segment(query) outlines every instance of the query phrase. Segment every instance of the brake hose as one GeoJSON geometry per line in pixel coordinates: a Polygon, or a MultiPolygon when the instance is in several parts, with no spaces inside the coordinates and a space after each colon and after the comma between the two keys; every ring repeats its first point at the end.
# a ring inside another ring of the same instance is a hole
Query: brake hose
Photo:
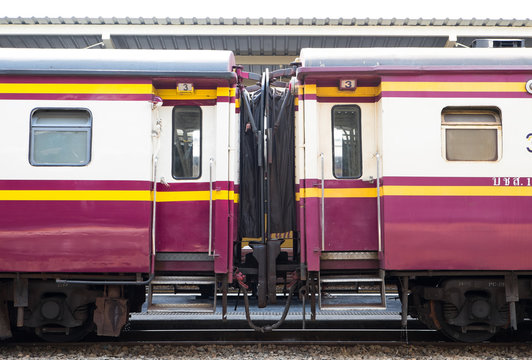
{"type": "Polygon", "coordinates": [[[237,270],[235,273],[235,277],[244,296],[244,303],[245,307],[246,319],[250,327],[256,331],[261,333],[270,332],[275,329],[279,328],[284,322],[288,314],[291,302],[292,295],[293,291],[296,287],[298,279],[297,272],[293,272],[293,279],[290,285],[288,290],[289,292],[282,316],[277,322],[271,325],[259,326],[255,325],[251,319],[250,315],[248,294],[247,293],[248,286],[244,282],[246,277],[242,273],[237,270]]]}

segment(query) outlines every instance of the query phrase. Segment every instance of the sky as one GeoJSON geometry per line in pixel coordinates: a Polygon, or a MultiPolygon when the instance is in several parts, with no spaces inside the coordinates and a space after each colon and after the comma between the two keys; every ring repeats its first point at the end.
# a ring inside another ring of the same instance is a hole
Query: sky
{"type": "Polygon", "coordinates": [[[190,18],[194,17],[229,18],[235,17],[240,18],[270,18],[274,17],[281,18],[367,18],[377,19],[406,18],[443,19],[447,18],[478,19],[532,19],[532,0],[371,0],[307,0],[303,1],[277,0],[226,1],[222,0],[56,0],[3,0],[0,9],[0,17],[101,17],[131,17],[190,18]]]}

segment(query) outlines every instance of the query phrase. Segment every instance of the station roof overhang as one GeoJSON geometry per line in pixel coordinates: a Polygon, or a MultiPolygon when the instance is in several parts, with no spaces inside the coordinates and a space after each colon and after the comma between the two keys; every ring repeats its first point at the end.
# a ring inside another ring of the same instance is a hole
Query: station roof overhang
{"type": "Polygon", "coordinates": [[[512,38],[525,39],[525,47],[532,47],[532,20],[476,19],[351,19],[257,18],[98,18],[9,18],[0,18],[0,48],[78,48],[131,49],[180,49],[231,50],[236,56],[236,62],[245,65],[245,70],[260,73],[267,67],[274,69],[287,65],[298,56],[302,48],[355,48],[378,47],[441,47],[470,46],[473,40],[484,38],[512,38]]]}

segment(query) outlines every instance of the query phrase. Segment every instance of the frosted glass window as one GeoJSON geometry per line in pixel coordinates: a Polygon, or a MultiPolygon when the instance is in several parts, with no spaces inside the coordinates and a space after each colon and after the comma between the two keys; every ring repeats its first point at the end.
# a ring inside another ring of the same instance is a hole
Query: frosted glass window
{"type": "Polygon", "coordinates": [[[498,159],[497,144],[497,129],[446,129],[446,140],[447,144],[446,149],[447,160],[454,161],[466,161],[470,160],[483,161],[494,161],[498,159]]]}
{"type": "Polygon", "coordinates": [[[442,128],[444,139],[444,151],[445,159],[451,161],[497,161],[500,156],[501,130],[501,120],[500,111],[496,109],[466,108],[445,108],[442,113],[442,128]]]}
{"type": "Polygon", "coordinates": [[[446,113],[443,120],[447,123],[476,123],[474,124],[483,123],[497,123],[497,117],[492,113],[446,113]]]}
{"type": "Polygon", "coordinates": [[[90,161],[92,119],[88,110],[74,110],[40,109],[33,112],[31,120],[30,163],[37,166],[80,166],[87,165],[90,161]]]}

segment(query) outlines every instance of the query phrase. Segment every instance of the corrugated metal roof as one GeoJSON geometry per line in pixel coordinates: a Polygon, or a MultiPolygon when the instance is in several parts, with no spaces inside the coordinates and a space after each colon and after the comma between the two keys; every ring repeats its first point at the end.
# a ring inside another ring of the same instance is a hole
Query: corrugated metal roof
{"type": "Polygon", "coordinates": [[[297,57],[302,48],[424,47],[434,48],[454,45],[454,41],[469,46],[473,39],[486,38],[525,38],[525,46],[532,47],[532,19],[424,19],[318,18],[172,18],[128,17],[121,18],[61,17],[2,17],[0,21],[0,48],[57,48],[74,49],[78,48],[159,49],[229,50],[238,56],[249,56],[258,58],[248,64],[242,63],[246,70],[261,73],[267,66],[271,71],[287,64],[285,58],[278,63],[260,61],[261,56],[284,56],[297,57]],[[222,31],[216,26],[224,26],[222,31]],[[429,32],[424,29],[434,27],[429,32]]]}
{"type": "Polygon", "coordinates": [[[297,56],[302,48],[312,47],[319,48],[348,48],[371,47],[443,47],[448,38],[443,36],[428,36],[424,37],[406,36],[281,36],[235,36],[231,35],[221,36],[210,36],[206,35],[188,36],[130,35],[111,35],[115,48],[136,49],[197,49],[230,50],[236,55],[265,56],[297,56]]]}
{"type": "Polygon", "coordinates": [[[110,18],[68,17],[59,17],[55,18],[47,17],[2,17],[0,21],[0,25],[82,25],[269,25],[292,26],[491,26],[514,27],[532,27],[532,19],[464,19],[460,18],[456,19],[425,19],[421,18],[413,19],[398,19],[394,18],[390,19],[350,18],[252,18],[181,18],[158,18],[130,17],[120,18],[114,17],[110,18]]]}
{"type": "Polygon", "coordinates": [[[0,48],[85,48],[93,45],[102,42],[102,35],[72,35],[68,34],[60,35],[17,35],[0,35],[0,48]]]}

